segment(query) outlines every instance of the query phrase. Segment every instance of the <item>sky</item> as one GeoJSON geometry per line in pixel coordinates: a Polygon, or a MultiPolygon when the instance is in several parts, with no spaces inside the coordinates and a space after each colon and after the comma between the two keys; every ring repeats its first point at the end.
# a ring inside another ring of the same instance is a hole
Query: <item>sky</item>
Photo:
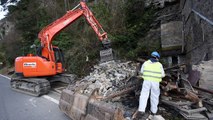
{"type": "MultiPolygon", "coordinates": [[[[0,4],[0,20],[6,17],[6,16],[8,12],[7,6],[8,7],[10,5],[16,5],[18,1],[19,2],[21,0],[8,0],[5,4],[1,5],[0,4]],[[11,1],[15,1],[16,2],[11,2],[11,1]]],[[[0,3],[1,4],[1,0],[0,3]]]]}
{"type": "Polygon", "coordinates": [[[3,6],[0,6],[0,20],[3,19],[8,12],[7,10],[4,10],[3,6]]]}

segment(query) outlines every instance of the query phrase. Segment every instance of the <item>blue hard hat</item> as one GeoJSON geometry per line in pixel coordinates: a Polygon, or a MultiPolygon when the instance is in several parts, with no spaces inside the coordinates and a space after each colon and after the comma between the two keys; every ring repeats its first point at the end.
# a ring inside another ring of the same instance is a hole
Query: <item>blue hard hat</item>
{"type": "Polygon", "coordinates": [[[155,57],[160,58],[160,54],[158,52],[154,51],[151,53],[151,56],[155,57]]]}

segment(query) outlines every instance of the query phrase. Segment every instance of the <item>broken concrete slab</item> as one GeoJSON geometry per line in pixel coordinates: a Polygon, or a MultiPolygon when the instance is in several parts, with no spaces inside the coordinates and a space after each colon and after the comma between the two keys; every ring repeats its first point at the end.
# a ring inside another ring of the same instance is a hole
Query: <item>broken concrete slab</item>
{"type": "Polygon", "coordinates": [[[199,87],[211,90],[213,90],[213,78],[212,80],[213,76],[213,66],[212,68],[213,64],[213,60],[208,60],[210,61],[204,61],[197,65],[193,65],[192,68],[192,70],[197,71],[199,71],[201,76],[200,77],[199,83],[199,87]]]}
{"type": "Polygon", "coordinates": [[[126,80],[135,74],[137,63],[129,62],[131,61],[125,62],[121,62],[109,61],[111,62],[104,63],[94,66],[93,71],[89,75],[85,77],[81,80],[77,82],[76,82],[75,86],[77,89],[74,91],[79,90],[83,93],[88,94],[90,94],[94,89],[99,88],[99,94],[103,96],[106,96],[116,91],[126,84],[127,81],[126,80]],[[80,86],[82,87],[79,88],[79,85],[80,86]],[[78,85],[78,88],[77,87],[78,85]]]}
{"type": "Polygon", "coordinates": [[[175,110],[185,118],[185,119],[190,120],[195,120],[199,119],[206,120],[208,119],[202,114],[201,113],[206,111],[207,110],[205,107],[197,108],[193,108],[192,105],[194,104],[187,101],[185,102],[180,102],[168,100],[161,100],[162,103],[169,106],[173,109],[175,110]]]}

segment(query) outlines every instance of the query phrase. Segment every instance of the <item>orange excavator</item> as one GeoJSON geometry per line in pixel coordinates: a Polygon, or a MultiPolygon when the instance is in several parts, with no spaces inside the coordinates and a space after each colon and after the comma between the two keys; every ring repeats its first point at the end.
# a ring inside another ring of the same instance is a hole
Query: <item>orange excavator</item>
{"type": "MultiPolygon", "coordinates": [[[[56,76],[63,76],[64,70],[64,60],[62,51],[56,46],[52,46],[52,41],[57,34],[76,20],[81,17],[84,16],[97,35],[99,39],[102,43],[104,49],[100,53],[101,62],[109,61],[113,59],[112,50],[110,45],[110,41],[107,36],[107,33],[103,29],[99,22],[96,19],[84,1],[81,1],[76,7],[69,11],[63,16],[44,28],[40,32],[38,36],[41,43],[41,46],[37,50],[37,55],[29,54],[26,56],[17,57],[15,60],[15,69],[16,77],[11,78],[11,85],[12,89],[21,92],[35,96],[39,96],[48,93],[50,89],[50,83],[52,78],[53,80],[56,76]]],[[[61,78],[59,77],[59,79],[63,79],[61,78]]]]}

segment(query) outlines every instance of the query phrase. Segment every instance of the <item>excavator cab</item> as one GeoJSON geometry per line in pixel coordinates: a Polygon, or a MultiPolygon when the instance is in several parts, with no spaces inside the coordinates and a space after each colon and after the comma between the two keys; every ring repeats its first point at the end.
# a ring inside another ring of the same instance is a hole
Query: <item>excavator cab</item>
{"type": "MultiPolygon", "coordinates": [[[[53,48],[54,53],[55,57],[56,64],[57,63],[62,63],[63,66],[64,66],[64,58],[63,51],[61,49],[57,48],[53,48]]],[[[64,68],[64,67],[63,67],[63,68],[64,68]]]]}
{"type": "Polygon", "coordinates": [[[58,70],[60,74],[63,70],[64,72],[65,67],[64,64],[65,64],[64,60],[64,56],[62,50],[57,47],[53,47],[53,49],[55,57],[55,61],[57,65],[56,68],[57,66],[57,72],[58,70]]]}
{"type": "Polygon", "coordinates": [[[60,62],[64,65],[64,55],[62,50],[58,48],[53,48],[53,50],[55,54],[55,58],[57,63],[60,62]]]}

